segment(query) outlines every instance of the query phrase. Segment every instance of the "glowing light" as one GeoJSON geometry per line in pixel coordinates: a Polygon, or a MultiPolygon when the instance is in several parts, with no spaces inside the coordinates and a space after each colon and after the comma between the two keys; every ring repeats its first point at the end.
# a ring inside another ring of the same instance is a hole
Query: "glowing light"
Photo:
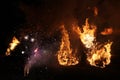
{"type": "Polygon", "coordinates": [[[87,18],[86,21],[85,25],[83,25],[83,32],[81,32],[80,37],[80,38],[82,42],[85,46],[87,48],[88,48],[92,47],[94,43],[93,43],[95,39],[95,36],[96,26],[90,25],[92,26],[89,25],[88,20],[87,18]]]}
{"type": "Polygon", "coordinates": [[[33,42],[36,40],[33,38],[32,37],[30,41],[33,42]]]}
{"type": "Polygon", "coordinates": [[[96,7],[94,7],[94,16],[97,16],[98,14],[98,8],[96,7]]]}
{"type": "Polygon", "coordinates": [[[24,51],[20,52],[23,54],[26,52],[24,51]]]}
{"type": "Polygon", "coordinates": [[[77,26],[78,27],[73,27],[73,30],[78,34],[80,39],[85,46],[86,48],[90,48],[94,45],[95,37],[96,26],[92,25],[90,26],[88,22],[88,18],[87,17],[85,25],[83,25],[83,31],[77,26]]]}
{"type": "Polygon", "coordinates": [[[29,36],[27,35],[23,38],[26,40],[28,40],[29,36]]]}
{"type": "Polygon", "coordinates": [[[111,28],[105,28],[104,31],[101,32],[102,35],[109,35],[113,33],[113,29],[111,28]]]}
{"type": "Polygon", "coordinates": [[[21,42],[15,37],[13,37],[12,41],[9,45],[9,49],[8,47],[6,53],[7,56],[11,54],[9,53],[15,49],[15,47],[21,42]]]}
{"type": "Polygon", "coordinates": [[[34,51],[34,53],[38,52],[38,48],[37,47],[34,51]]]}
{"type": "Polygon", "coordinates": [[[26,66],[25,64],[24,71],[24,76],[27,76],[29,73],[29,68],[32,66],[28,64],[26,66]]]}
{"type": "Polygon", "coordinates": [[[64,26],[65,25],[61,26],[62,32],[62,37],[61,41],[60,50],[58,52],[58,56],[57,54],[58,60],[60,65],[66,66],[75,65],[79,63],[78,59],[75,55],[75,52],[73,55],[73,52],[71,48],[70,49],[70,45],[69,36],[67,30],[65,30],[64,26]]]}
{"type": "Polygon", "coordinates": [[[89,61],[90,65],[98,67],[103,68],[107,65],[110,64],[111,55],[110,51],[111,53],[111,48],[112,42],[107,42],[109,43],[105,44],[101,47],[98,47],[101,45],[97,45],[93,48],[92,49],[87,56],[87,60],[89,61]]]}
{"type": "MultiPolygon", "coordinates": [[[[100,43],[102,44],[98,44],[98,41],[97,43],[95,34],[96,30],[96,26],[92,26],[92,25],[90,26],[88,22],[88,19],[86,19],[86,22],[84,26],[83,24],[83,32],[78,26],[74,26],[73,29],[79,36],[79,37],[81,41],[88,50],[88,53],[86,53],[87,57],[87,60],[91,66],[95,66],[98,67],[103,68],[107,65],[110,64],[111,55],[110,50],[111,52],[111,48],[112,42],[107,42],[106,44],[100,43]]],[[[111,33],[112,31],[112,29],[110,28],[108,29],[104,30],[106,31],[101,32],[102,34],[107,35],[111,33]]]]}

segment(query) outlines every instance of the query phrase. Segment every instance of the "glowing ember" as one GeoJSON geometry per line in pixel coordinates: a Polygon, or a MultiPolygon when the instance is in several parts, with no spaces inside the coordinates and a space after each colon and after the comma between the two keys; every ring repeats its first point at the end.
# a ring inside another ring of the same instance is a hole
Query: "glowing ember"
{"type": "Polygon", "coordinates": [[[92,48],[92,49],[87,56],[87,59],[90,64],[90,65],[102,68],[106,67],[104,66],[110,64],[111,55],[110,51],[111,53],[111,48],[112,42],[108,42],[108,43],[104,45],[103,45],[101,48],[99,44],[97,47],[97,45],[92,48]]]}
{"type": "Polygon", "coordinates": [[[61,26],[62,30],[62,38],[61,42],[60,49],[58,52],[58,56],[57,54],[58,58],[59,64],[65,66],[75,65],[79,63],[78,58],[76,58],[75,53],[73,55],[73,52],[71,48],[70,49],[70,44],[68,32],[65,30],[64,26],[61,26]]]}
{"type": "Polygon", "coordinates": [[[96,7],[94,7],[94,16],[97,16],[98,14],[98,8],[96,7]]]}
{"type": "Polygon", "coordinates": [[[20,42],[16,37],[13,37],[12,41],[9,45],[9,49],[8,47],[6,53],[7,56],[10,55],[10,51],[13,51],[15,48],[20,42]]]}
{"type": "Polygon", "coordinates": [[[111,28],[105,28],[104,31],[101,32],[102,35],[109,35],[113,33],[113,29],[111,28]]]}

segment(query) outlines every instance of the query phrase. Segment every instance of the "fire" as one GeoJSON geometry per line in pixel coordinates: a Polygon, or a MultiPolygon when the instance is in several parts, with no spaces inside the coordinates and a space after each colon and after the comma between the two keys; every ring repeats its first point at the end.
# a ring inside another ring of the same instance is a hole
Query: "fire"
{"type": "MultiPolygon", "coordinates": [[[[98,44],[98,41],[97,43],[95,33],[96,31],[96,26],[90,25],[89,26],[88,19],[86,19],[86,22],[82,29],[79,28],[79,26],[73,26],[73,30],[78,34],[81,41],[85,47],[86,49],[87,47],[88,53],[86,53],[87,57],[87,61],[88,61],[90,65],[102,68],[106,67],[104,66],[110,64],[111,55],[110,51],[111,53],[111,48],[112,42],[108,42],[107,44],[102,44],[104,43],[98,44]]],[[[112,32],[112,28],[107,28],[109,29],[105,29],[105,31],[101,32],[102,34],[107,35],[111,33],[112,32]]]]}
{"type": "Polygon", "coordinates": [[[9,49],[8,47],[6,53],[7,56],[11,54],[9,53],[15,49],[15,47],[21,42],[15,37],[13,37],[12,41],[9,45],[9,49]]]}
{"type": "Polygon", "coordinates": [[[80,39],[85,46],[86,48],[90,48],[95,44],[93,43],[95,40],[95,36],[96,26],[92,25],[90,26],[88,22],[88,18],[87,17],[85,25],[83,25],[83,31],[79,29],[81,28],[77,27],[75,27],[77,28],[73,27],[73,30],[78,34],[80,39]]]}
{"type": "Polygon", "coordinates": [[[94,16],[97,16],[98,14],[98,8],[96,7],[94,7],[94,16]]]}
{"type": "Polygon", "coordinates": [[[79,63],[78,58],[76,58],[75,53],[73,55],[73,52],[71,48],[70,49],[70,45],[69,36],[67,30],[65,30],[64,26],[65,25],[61,26],[62,30],[62,37],[61,41],[60,50],[58,52],[58,56],[57,54],[59,64],[64,66],[68,66],[75,65],[79,63]]]}
{"type": "Polygon", "coordinates": [[[87,48],[88,48],[92,47],[94,43],[93,43],[95,39],[95,36],[96,26],[91,25],[91,27],[88,22],[88,18],[87,17],[85,25],[83,25],[83,32],[80,33],[80,38],[82,42],[85,46],[87,48]]]}
{"type": "Polygon", "coordinates": [[[113,33],[113,29],[111,28],[105,28],[104,31],[101,32],[102,35],[109,35],[113,33]]]}
{"type": "Polygon", "coordinates": [[[100,45],[98,45],[94,46],[87,56],[87,59],[90,64],[90,65],[98,67],[103,68],[107,65],[110,64],[111,55],[110,51],[111,53],[111,48],[112,42],[108,42],[107,44],[104,44],[101,48],[100,45]]]}

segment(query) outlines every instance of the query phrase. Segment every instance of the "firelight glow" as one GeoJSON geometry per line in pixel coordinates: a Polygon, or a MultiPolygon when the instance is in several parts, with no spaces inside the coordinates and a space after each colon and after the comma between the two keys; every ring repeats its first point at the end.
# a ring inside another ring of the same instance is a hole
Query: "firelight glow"
{"type": "MultiPolygon", "coordinates": [[[[87,48],[88,52],[84,54],[88,55],[87,56],[87,60],[91,66],[95,66],[98,67],[103,68],[107,65],[110,64],[111,60],[111,46],[113,42],[111,41],[112,42],[101,43],[98,45],[99,42],[96,41],[96,37],[95,34],[97,27],[89,24],[88,21],[88,17],[86,20],[85,26],[84,24],[82,29],[80,29],[78,25],[77,27],[75,26],[74,25],[73,30],[78,34],[80,39],[83,44],[84,44],[85,48],[87,48]],[[83,33],[82,31],[83,29],[83,33]],[[101,46],[103,47],[100,47],[101,46]]],[[[104,35],[111,34],[112,30],[111,28],[106,30],[102,32],[100,32],[104,35]]]]}
{"type": "Polygon", "coordinates": [[[9,45],[9,49],[8,47],[6,53],[7,56],[11,54],[9,53],[14,50],[17,45],[21,43],[20,42],[16,37],[13,37],[12,41],[9,45]]]}
{"type": "Polygon", "coordinates": [[[57,56],[59,64],[65,66],[69,66],[78,64],[79,62],[78,58],[75,56],[75,53],[73,53],[71,47],[70,49],[70,44],[69,37],[68,33],[64,26],[65,25],[61,26],[62,30],[62,37],[61,41],[60,50],[58,51],[58,55],[57,56]]]}

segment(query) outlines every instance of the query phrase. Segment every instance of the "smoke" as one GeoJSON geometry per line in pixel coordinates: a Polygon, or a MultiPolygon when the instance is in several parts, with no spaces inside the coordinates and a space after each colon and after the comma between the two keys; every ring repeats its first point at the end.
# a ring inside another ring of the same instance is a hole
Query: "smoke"
{"type": "Polygon", "coordinates": [[[32,54],[27,58],[27,61],[24,68],[24,75],[27,76],[25,75],[29,74],[30,69],[33,67],[46,65],[47,66],[51,66],[52,64],[51,65],[52,56],[53,56],[51,52],[53,52],[47,49],[41,49],[40,47],[36,47],[39,45],[35,46],[34,44],[33,50],[32,48],[30,53],[32,54]]]}

